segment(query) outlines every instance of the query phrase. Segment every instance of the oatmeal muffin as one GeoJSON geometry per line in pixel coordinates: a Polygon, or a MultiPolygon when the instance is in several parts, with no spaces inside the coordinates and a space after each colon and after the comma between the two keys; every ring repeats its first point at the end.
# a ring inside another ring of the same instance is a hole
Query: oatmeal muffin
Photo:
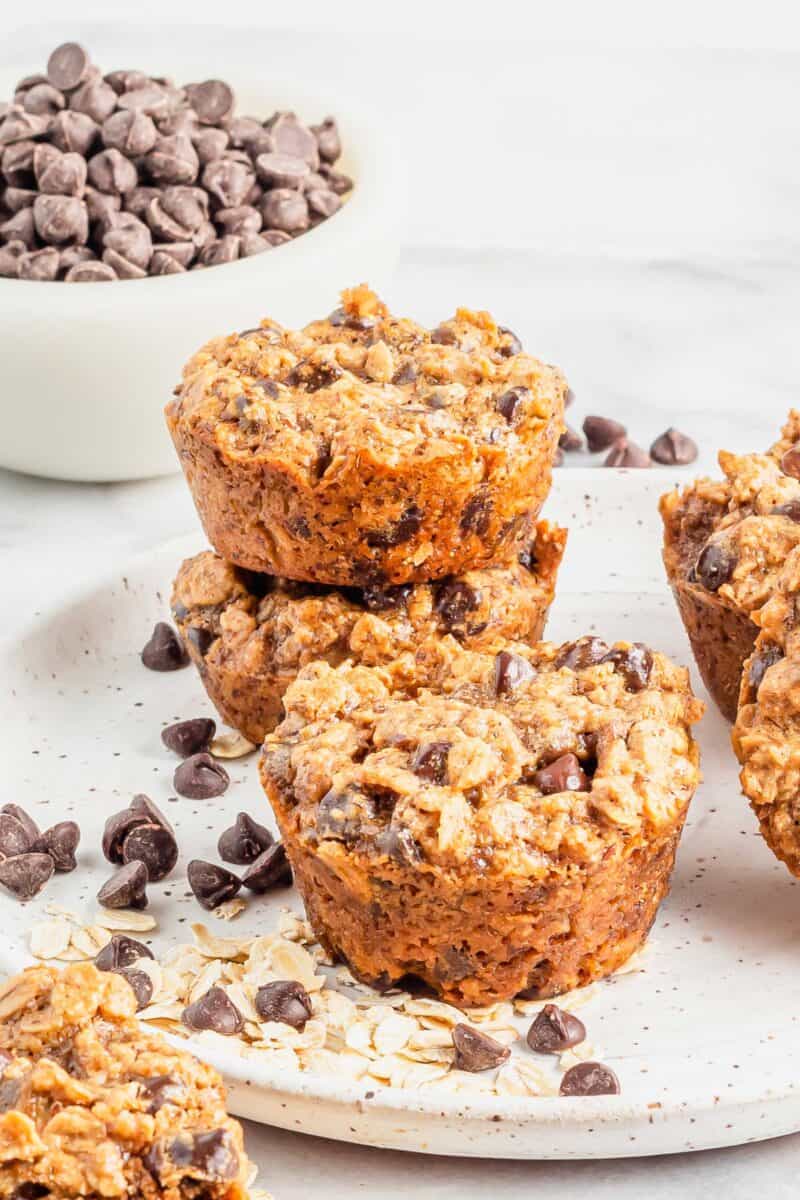
{"type": "Polygon", "coordinates": [[[563,422],[565,380],[559,371],[522,352],[518,340],[487,313],[462,309],[432,332],[409,320],[391,316],[382,302],[363,285],[343,293],[341,308],[298,333],[266,320],[256,329],[210,342],[191,359],[165,416],[208,538],[221,557],[249,570],[340,586],[385,586],[442,578],[507,557],[546,497],[563,422]]]}
{"type": "Polygon", "coordinates": [[[742,766],[740,777],[742,787],[759,821],[762,836],[778,858],[785,863],[793,875],[800,876],[800,604],[800,547],[789,554],[770,598],[753,618],[759,629],[754,651],[744,666],[738,712],[732,735],[734,749],[742,766]]]}
{"type": "Polygon", "coordinates": [[[481,650],[502,639],[539,641],[554,593],[556,577],[566,541],[567,531],[540,521],[531,540],[510,563],[468,572],[429,584],[343,590],[250,573],[230,565],[210,551],[183,562],[173,587],[172,606],[176,624],[210,697],[225,722],[240,730],[251,742],[260,743],[281,718],[283,693],[303,666],[318,658],[335,665],[348,658],[371,665],[390,662],[431,635],[451,634],[465,646],[481,650]]]}
{"type": "Polygon", "coordinates": [[[736,455],[723,451],[718,457],[724,480],[699,479],[681,491],[676,490],[662,497],[660,506],[664,525],[664,559],[666,570],[704,682],[723,714],[730,720],[735,720],[742,666],[753,648],[757,631],[752,616],[770,596],[777,574],[790,551],[800,543],[800,412],[792,411],[777,443],[765,454],[736,455]]]}
{"type": "Polygon", "coordinates": [[[44,966],[30,969],[0,986],[0,1197],[30,1197],[159,1200],[246,1200],[249,1165],[244,1153],[241,1127],[226,1114],[224,1087],[214,1070],[141,1028],[134,1017],[136,1002],[131,986],[118,974],[100,972],[91,964],[79,964],[58,971],[44,966]]]}
{"type": "Polygon", "coordinates": [[[703,710],[690,691],[688,673],[640,644],[607,645],[593,636],[566,645],[510,643],[495,655],[467,650],[450,637],[433,639],[403,662],[386,668],[316,662],[305,668],[284,696],[286,719],[264,742],[260,772],[317,937],[361,979],[381,988],[414,977],[458,1005],[474,1006],[516,995],[550,997],[613,972],[643,943],[668,886],[679,836],[698,777],[698,750],[689,730],[703,710]]]}

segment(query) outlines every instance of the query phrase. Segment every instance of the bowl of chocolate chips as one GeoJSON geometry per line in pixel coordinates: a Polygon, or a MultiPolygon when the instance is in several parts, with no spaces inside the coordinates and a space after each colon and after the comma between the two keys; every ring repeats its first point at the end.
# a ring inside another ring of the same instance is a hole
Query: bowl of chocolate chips
{"type": "Polygon", "coordinates": [[[55,478],[95,481],[141,478],[175,471],[176,463],[161,413],[185,361],[201,340],[256,325],[263,316],[279,311],[285,321],[302,323],[318,315],[345,280],[382,280],[391,270],[397,255],[398,180],[387,137],[377,137],[359,111],[319,111],[320,101],[279,83],[202,77],[182,82],[141,69],[102,70],[78,41],[56,46],[39,74],[0,73],[0,150],[0,340],[4,370],[0,404],[7,408],[0,448],[0,466],[55,478]]]}

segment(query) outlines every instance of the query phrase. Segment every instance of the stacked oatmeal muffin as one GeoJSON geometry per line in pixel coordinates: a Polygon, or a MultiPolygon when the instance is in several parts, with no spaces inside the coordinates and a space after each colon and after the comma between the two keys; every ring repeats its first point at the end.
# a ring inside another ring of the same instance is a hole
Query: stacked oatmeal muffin
{"type": "Polygon", "coordinates": [[[690,692],[687,673],[638,642],[609,645],[594,637],[557,647],[540,641],[567,534],[536,519],[551,483],[567,388],[560,371],[524,353],[516,337],[485,313],[462,309],[432,331],[392,314],[364,285],[345,292],[335,313],[294,333],[266,320],[257,328],[210,343],[191,360],[167,412],[168,424],[212,549],[182,564],[174,585],[173,612],[184,642],[222,716],[254,742],[264,741],[260,773],[316,933],[361,979],[383,988],[413,977],[460,1004],[475,1005],[518,994],[550,996],[610,973],[642,943],[668,886],[678,839],[699,775],[691,728],[703,708],[690,692]]]}

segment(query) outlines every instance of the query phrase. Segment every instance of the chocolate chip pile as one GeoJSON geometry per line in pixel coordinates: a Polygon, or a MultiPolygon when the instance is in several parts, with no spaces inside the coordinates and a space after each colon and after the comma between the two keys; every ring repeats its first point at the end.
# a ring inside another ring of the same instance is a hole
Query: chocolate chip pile
{"type": "Polygon", "coordinates": [[[31,816],[19,806],[8,802],[0,808],[0,884],[21,901],[30,900],[42,890],[55,872],[70,872],[76,868],[75,852],[80,839],[80,829],[74,821],[62,821],[42,833],[31,816]]]}
{"type": "Polygon", "coordinates": [[[104,76],[81,45],[66,42],[51,53],[45,72],[21,79],[11,102],[0,107],[0,276],[39,281],[96,282],[180,273],[252,256],[291,240],[335,214],[353,181],[333,168],[342,150],[336,122],[329,116],[319,125],[307,126],[292,112],[277,111],[267,119],[235,115],[235,95],[230,85],[217,79],[179,86],[136,70],[115,70],[104,76]]]}

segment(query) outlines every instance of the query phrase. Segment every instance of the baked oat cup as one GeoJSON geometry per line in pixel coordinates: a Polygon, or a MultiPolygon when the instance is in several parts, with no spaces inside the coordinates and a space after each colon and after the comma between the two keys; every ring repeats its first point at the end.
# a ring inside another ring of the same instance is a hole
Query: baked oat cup
{"type": "Polygon", "coordinates": [[[800,551],[800,547],[789,554],[769,600],[754,617],[759,631],[753,652],[744,666],[738,712],[732,733],[732,743],[742,768],[740,775],[741,786],[759,821],[761,834],[778,859],[784,862],[793,875],[800,876],[800,617],[800,551]]]}
{"type": "Polygon", "coordinates": [[[247,1200],[250,1168],[244,1152],[241,1126],[226,1114],[224,1088],[217,1072],[138,1025],[134,991],[120,975],[80,963],[59,971],[39,965],[0,985],[0,1195],[14,1197],[90,1198],[160,1200],[247,1200]]]}
{"type": "Polygon", "coordinates": [[[559,371],[522,352],[518,340],[486,314],[462,309],[432,332],[407,319],[393,317],[374,294],[363,286],[343,292],[341,309],[295,333],[267,320],[257,329],[209,342],[185,366],[183,381],[166,410],[167,422],[209,541],[223,558],[249,570],[338,586],[387,586],[439,578],[507,558],[546,498],[563,423],[564,379],[559,371]]]}
{"type": "Polygon", "coordinates": [[[735,455],[722,450],[718,457],[724,480],[698,479],[687,487],[662,496],[660,508],[664,526],[664,564],[702,679],[725,718],[735,720],[744,660],[752,653],[758,629],[752,617],[769,597],[787,555],[800,541],[800,412],[791,411],[778,441],[764,454],[735,455]]]}
{"type": "Polygon", "coordinates": [[[667,891],[681,829],[699,777],[697,748],[690,731],[704,708],[691,694],[687,672],[646,647],[587,638],[562,646],[509,644],[495,655],[465,650],[451,638],[433,639],[407,661],[385,668],[315,663],[304,669],[284,697],[286,717],[262,748],[261,775],[315,933],[359,978],[381,988],[414,977],[459,1006],[475,1006],[521,994],[551,997],[612,973],[642,944],[667,891]]]}
{"type": "Polygon", "coordinates": [[[336,666],[347,658],[369,665],[390,663],[431,636],[452,634],[463,646],[481,650],[507,638],[534,643],[542,637],[568,532],[541,521],[515,558],[501,566],[487,567],[428,584],[341,590],[245,572],[209,551],[184,561],[177,575],[172,594],[173,618],[211,699],[224,721],[258,745],[281,719],[283,694],[302,668],[317,658],[336,666]]]}

